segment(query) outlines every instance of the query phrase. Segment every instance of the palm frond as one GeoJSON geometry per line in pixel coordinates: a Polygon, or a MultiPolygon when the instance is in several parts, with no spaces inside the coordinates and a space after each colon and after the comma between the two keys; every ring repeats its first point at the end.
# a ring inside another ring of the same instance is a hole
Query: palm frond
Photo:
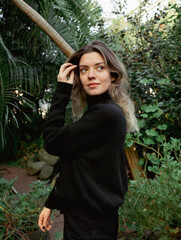
{"type": "Polygon", "coordinates": [[[15,67],[16,65],[16,63],[13,56],[6,46],[5,45],[2,38],[1,33],[0,35],[0,45],[2,49],[3,51],[4,49],[4,51],[7,55],[7,57],[10,63],[12,63],[15,67]]]}
{"type": "Polygon", "coordinates": [[[1,54],[0,68],[1,72],[0,73],[0,93],[1,91],[0,98],[0,118],[1,134],[0,132],[1,138],[0,136],[1,141],[0,142],[1,150],[5,147],[6,143],[6,133],[8,125],[12,124],[17,128],[19,128],[18,118],[16,117],[16,113],[21,112],[29,121],[30,119],[29,118],[23,110],[24,109],[20,106],[27,106],[31,108],[33,107],[33,102],[29,99],[25,97],[26,93],[28,96],[28,93],[24,90],[22,90],[18,87],[21,83],[20,78],[21,80],[20,74],[21,76],[22,72],[18,71],[18,65],[15,58],[5,45],[1,36],[0,41],[0,45],[2,56],[1,54]],[[22,94],[17,94],[20,93],[22,94]]]}
{"type": "MultiPolygon", "coordinates": [[[[89,0],[88,1],[80,0],[81,1],[72,0],[68,1],[64,0],[55,0],[54,7],[57,11],[57,13],[60,17],[59,18],[64,26],[64,31],[62,31],[59,27],[58,31],[69,43],[71,38],[71,41],[72,47],[77,48],[75,49],[79,48],[89,40],[90,40],[91,36],[91,28],[97,25],[97,18],[100,17],[101,13],[101,8],[97,3],[97,2],[89,0]],[[67,35],[66,37],[65,33],[66,31],[67,35]]],[[[56,24],[55,29],[57,26],[56,24]]]]}

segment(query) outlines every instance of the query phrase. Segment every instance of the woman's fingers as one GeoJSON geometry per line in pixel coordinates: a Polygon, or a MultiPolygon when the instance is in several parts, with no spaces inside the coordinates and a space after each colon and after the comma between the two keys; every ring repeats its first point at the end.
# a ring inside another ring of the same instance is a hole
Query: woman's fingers
{"type": "Polygon", "coordinates": [[[43,222],[43,230],[45,233],[45,230],[48,230],[48,225],[49,227],[48,220],[47,216],[45,216],[43,222]]]}
{"type": "Polygon", "coordinates": [[[49,216],[48,222],[49,221],[50,224],[53,224],[53,222],[49,216]]]}
{"type": "Polygon", "coordinates": [[[68,75],[72,72],[72,70],[76,68],[78,66],[76,65],[72,65],[74,66],[70,66],[65,69],[63,73],[63,74],[67,76],[68,75]]]}
{"type": "Polygon", "coordinates": [[[67,63],[63,64],[60,68],[59,73],[57,78],[58,82],[67,82],[71,84],[73,84],[74,73],[71,73],[75,71],[73,71],[77,66],[78,65],[74,65],[70,63],[67,63]]]}
{"type": "Polygon", "coordinates": [[[53,223],[50,217],[47,219],[45,230],[46,229],[48,232],[52,227],[52,225],[53,223]]]}
{"type": "Polygon", "coordinates": [[[41,215],[40,213],[39,220],[38,224],[41,230],[45,232],[47,223],[47,221],[46,217],[42,214],[41,215]]]}
{"type": "Polygon", "coordinates": [[[62,71],[63,72],[67,67],[72,66],[74,65],[71,63],[65,63],[61,65],[59,72],[62,71]]]}
{"type": "Polygon", "coordinates": [[[38,224],[41,230],[43,231],[43,216],[44,215],[40,214],[38,224]]]}
{"type": "Polygon", "coordinates": [[[39,217],[39,219],[38,224],[40,228],[44,233],[45,231],[46,230],[50,230],[52,226],[52,222],[53,223],[50,217],[51,213],[51,209],[49,209],[45,207],[44,207],[39,217]]]}
{"type": "Polygon", "coordinates": [[[74,75],[74,71],[71,71],[69,79],[69,80],[73,85],[74,75]]]}
{"type": "Polygon", "coordinates": [[[62,81],[67,80],[65,81],[69,80],[67,78],[71,72],[71,71],[77,67],[77,65],[71,65],[73,64],[65,66],[63,65],[61,66],[58,76],[58,81],[62,81]]]}

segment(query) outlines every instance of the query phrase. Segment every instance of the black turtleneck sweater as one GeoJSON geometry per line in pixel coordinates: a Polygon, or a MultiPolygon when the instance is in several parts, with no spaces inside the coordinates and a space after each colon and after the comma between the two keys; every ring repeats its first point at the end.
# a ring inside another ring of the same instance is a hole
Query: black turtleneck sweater
{"type": "Polygon", "coordinates": [[[126,163],[125,159],[124,146],[126,131],[126,121],[123,113],[121,109],[117,104],[113,102],[108,92],[102,94],[97,96],[92,96],[87,98],[88,109],[81,119],[69,125],[65,125],[65,112],[70,96],[72,88],[71,84],[58,82],[46,123],[44,133],[45,142],[44,146],[47,152],[53,155],[60,156],[61,162],[59,171],[60,175],[53,189],[45,203],[46,207],[52,209],[59,209],[63,212],[64,208],[79,207],[85,207],[93,211],[102,213],[118,209],[124,200],[124,196],[127,190],[127,184],[126,163]]]}

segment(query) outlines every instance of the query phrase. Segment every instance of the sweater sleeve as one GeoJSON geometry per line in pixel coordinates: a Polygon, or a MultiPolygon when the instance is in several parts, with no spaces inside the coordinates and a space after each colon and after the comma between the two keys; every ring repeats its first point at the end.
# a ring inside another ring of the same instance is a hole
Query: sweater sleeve
{"type": "Polygon", "coordinates": [[[44,130],[44,147],[49,154],[60,156],[60,153],[64,154],[68,153],[71,146],[70,131],[70,127],[68,126],[64,126],[65,122],[65,115],[66,107],[70,98],[71,91],[72,89],[72,85],[67,83],[59,82],[58,81],[57,86],[54,95],[52,99],[51,107],[50,108],[44,130]]]}
{"type": "MultiPolygon", "coordinates": [[[[71,91],[72,89],[72,85],[67,83],[59,82],[58,81],[57,85],[52,101],[48,116],[44,130],[44,147],[49,154],[56,155],[58,156],[60,153],[65,153],[69,151],[70,145],[70,133],[69,128],[68,126],[64,126],[65,122],[65,115],[66,107],[70,98],[71,91]]],[[[46,207],[50,209],[59,209],[59,200],[56,191],[56,184],[50,193],[44,205],[46,207]]]]}

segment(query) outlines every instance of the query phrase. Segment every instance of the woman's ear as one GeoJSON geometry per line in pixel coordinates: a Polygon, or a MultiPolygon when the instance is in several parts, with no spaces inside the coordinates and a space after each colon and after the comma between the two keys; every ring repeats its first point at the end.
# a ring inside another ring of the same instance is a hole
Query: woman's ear
{"type": "Polygon", "coordinates": [[[116,78],[112,77],[111,76],[111,81],[114,82],[116,81],[116,78]]]}
{"type": "Polygon", "coordinates": [[[115,72],[111,72],[111,78],[112,82],[115,82],[117,80],[118,76],[119,75],[115,72]]]}

